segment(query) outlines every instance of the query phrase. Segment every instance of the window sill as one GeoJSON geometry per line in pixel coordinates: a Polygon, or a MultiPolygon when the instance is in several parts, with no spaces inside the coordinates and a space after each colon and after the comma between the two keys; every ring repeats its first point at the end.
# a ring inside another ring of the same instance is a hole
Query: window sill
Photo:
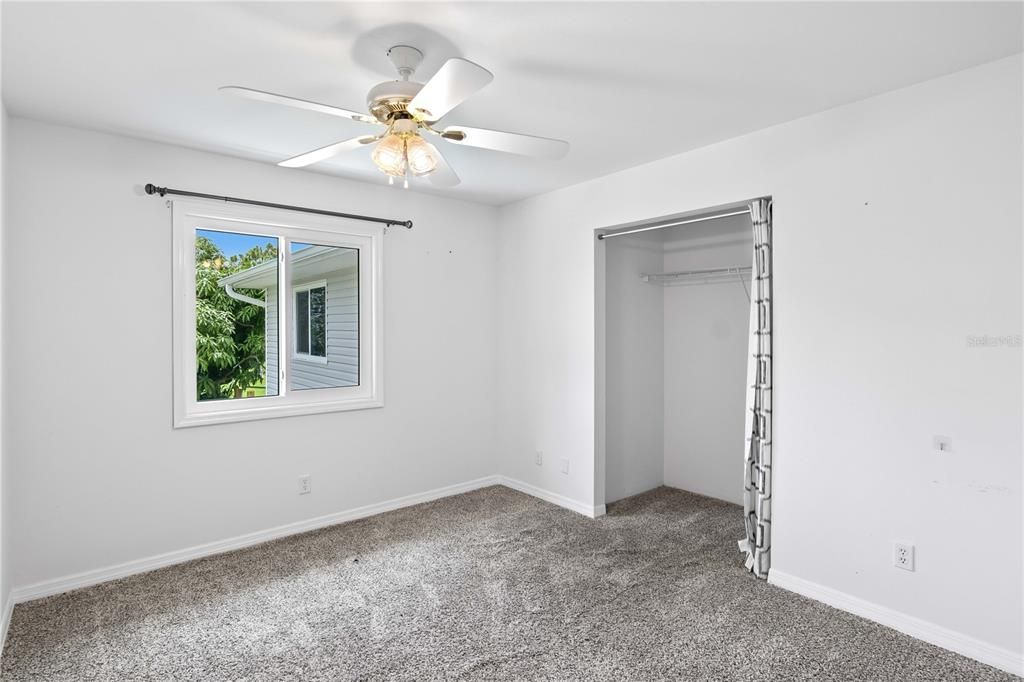
{"type": "Polygon", "coordinates": [[[292,355],[292,361],[295,361],[315,365],[327,365],[328,361],[327,357],[300,355],[292,355]]]}
{"type": "MultiPolygon", "coordinates": [[[[384,406],[383,398],[353,398],[348,399],[318,402],[306,402],[299,404],[256,405],[230,409],[198,411],[176,418],[174,428],[184,428],[214,424],[221,424],[337,412],[380,408],[384,406]]],[[[261,400],[261,398],[250,398],[242,400],[261,400]]]]}

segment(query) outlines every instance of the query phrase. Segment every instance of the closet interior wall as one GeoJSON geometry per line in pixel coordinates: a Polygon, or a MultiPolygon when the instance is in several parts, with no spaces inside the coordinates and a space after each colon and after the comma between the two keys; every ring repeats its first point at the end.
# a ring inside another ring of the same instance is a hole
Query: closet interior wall
{"type": "MultiPolygon", "coordinates": [[[[710,284],[666,285],[644,282],[640,275],[750,264],[752,244],[750,217],[740,216],[606,240],[606,502],[612,502],[661,485],[666,485],[741,504],[749,308],[748,296],[738,278],[710,284]]],[[[749,275],[744,274],[743,281],[749,291],[749,275]]]]}

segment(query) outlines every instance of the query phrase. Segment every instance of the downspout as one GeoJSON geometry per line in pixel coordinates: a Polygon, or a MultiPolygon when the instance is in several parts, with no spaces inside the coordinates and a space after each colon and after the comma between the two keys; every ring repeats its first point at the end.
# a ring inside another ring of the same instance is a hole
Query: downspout
{"type": "Polygon", "coordinates": [[[259,307],[266,308],[266,301],[253,298],[236,292],[230,284],[223,282],[219,283],[225,288],[226,294],[231,298],[246,303],[259,306],[259,307]]]}

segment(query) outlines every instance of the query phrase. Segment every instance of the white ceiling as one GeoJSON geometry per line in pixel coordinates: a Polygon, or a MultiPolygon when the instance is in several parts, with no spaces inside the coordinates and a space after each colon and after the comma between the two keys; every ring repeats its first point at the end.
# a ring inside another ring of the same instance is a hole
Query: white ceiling
{"type": "MultiPolygon", "coordinates": [[[[566,139],[573,147],[563,161],[534,160],[443,143],[445,154],[464,182],[451,190],[421,189],[496,205],[603,175],[1022,51],[1021,3],[944,2],[874,3],[413,3],[91,3],[3,2],[3,96],[9,113],[170,142],[270,162],[363,133],[363,125],[329,116],[227,97],[216,88],[231,83],[365,111],[365,92],[376,82],[395,78],[384,51],[392,44],[413,43],[427,54],[416,80],[425,80],[449,57],[462,55],[494,72],[494,82],[448,116],[446,122],[566,139]]],[[[311,170],[383,183],[365,148],[311,170]]]]}

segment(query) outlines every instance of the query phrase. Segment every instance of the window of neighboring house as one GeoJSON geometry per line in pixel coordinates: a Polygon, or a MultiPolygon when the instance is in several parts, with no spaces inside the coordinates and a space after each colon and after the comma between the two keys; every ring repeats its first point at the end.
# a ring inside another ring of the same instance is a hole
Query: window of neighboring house
{"type": "Polygon", "coordinates": [[[305,355],[305,359],[322,359],[327,362],[327,312],[326,308],[327,294],[326,281],[316,283],[309,283],[293,288],[294,298],[294,306],[295,354],[301,357],[305,355]]]}
{"type": "Polygon", "coordinates": [[[174,271],[175,381],[174,422],[177,427],[381,406],[381,314],[380,269],[382,227],[318,216],[308,216],[287,211],[198,200],[174,201],[174,271]]]}

